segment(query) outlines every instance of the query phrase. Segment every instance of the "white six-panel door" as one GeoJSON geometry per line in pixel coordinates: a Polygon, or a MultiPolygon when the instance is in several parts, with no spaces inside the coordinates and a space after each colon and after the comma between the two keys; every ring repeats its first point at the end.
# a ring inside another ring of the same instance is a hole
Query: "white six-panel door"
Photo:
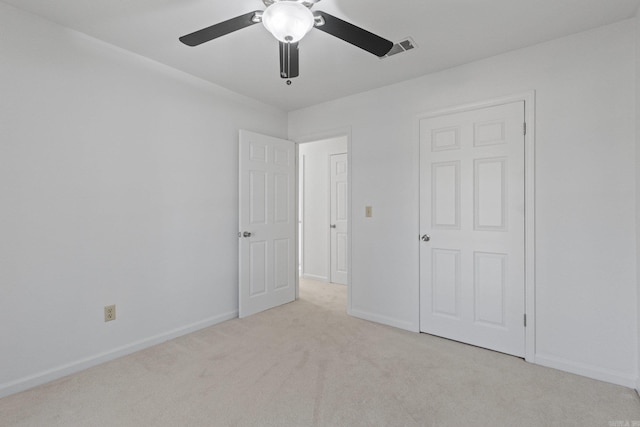
{"type": "Polygon", "coordinates": [[[525,355],[524,218],[524,102],[513,102],[504,105],[422,119],[420,123],[420,329],[424,332],[518,356],[525,355]]]}
{"type": "Polygon", "coordinates": [[[347,285],[347,266],[348,262],[347,257],[347,214],[347,154],[336,154],[330,156],[330,228],[331,276],[330,281],[335,283],[347,285]]]}
{"type": "Polygon", "coordinates": [[[296,151],[294,142],[266,136],[246,131],[240,131],[239,170],[239,316],[244,317],[294,300],[296,281],[296,234],[295,193],[296,189],[295,170],[296,151]]]}

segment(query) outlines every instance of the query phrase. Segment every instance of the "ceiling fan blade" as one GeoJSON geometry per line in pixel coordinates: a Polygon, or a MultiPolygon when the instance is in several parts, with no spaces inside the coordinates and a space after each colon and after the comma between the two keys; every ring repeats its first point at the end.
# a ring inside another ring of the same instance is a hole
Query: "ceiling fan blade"
{"type": "Polygon", "coordinates": [[[298,43],[288,43],[280,42],[280,74],[283,79],[287,79],[294,78],[299,76],[299,54],[298,43]]]}
{"type": "Polygon", "coordinates": [[[260,15],[263,11],[254,11],[219,23],[194,32],[179,38],[181,42],[189,46],[195,46],[236,31],[260,22],[260,19],[254,19],[256,14],[260,15]]]}
{"type": "Polygon", "coordinates": [[[321,11],[318,11],[314,14],[321,17],[325,24],[315,26],[316,28],[341,39],[373,54],[379,57],[385,56],[390,51],[393,46],[393,42],[383,38],[343,20],[321,11]]]}

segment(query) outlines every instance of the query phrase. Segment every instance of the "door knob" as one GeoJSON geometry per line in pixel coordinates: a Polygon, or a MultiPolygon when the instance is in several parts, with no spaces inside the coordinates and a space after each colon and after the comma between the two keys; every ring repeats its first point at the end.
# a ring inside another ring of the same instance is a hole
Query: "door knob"
{"type": "Polygon", "coordinates": [[[336,227],[337,229],[337,225],[333,224],[331,224],[330,227],[331,228],[335,229],[336,227]]]}
{"type": "Polygon", "coordinates": [[[425,234],[421,236],[421,240],[425,242],[429,242],[431,238],[430,239],[430,235],[426,234],[425,234]]]}
{"type": "Polygon", "coordinates": [[[243,237],[248,238],[246,237],[251,237],[252,235],[252,233],[250,232],[245,231],[244,233],[243,231],[243,237]]]}

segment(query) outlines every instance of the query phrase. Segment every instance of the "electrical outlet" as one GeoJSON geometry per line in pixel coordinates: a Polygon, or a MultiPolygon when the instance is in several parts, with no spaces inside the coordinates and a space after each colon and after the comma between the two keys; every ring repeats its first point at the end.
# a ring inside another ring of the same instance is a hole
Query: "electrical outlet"
{"type": "Polygon", "coordinates": [[[104,306],[104,321],[107,322],[111,321],[116,319],[116,306],[114,305],[104,306]]]}

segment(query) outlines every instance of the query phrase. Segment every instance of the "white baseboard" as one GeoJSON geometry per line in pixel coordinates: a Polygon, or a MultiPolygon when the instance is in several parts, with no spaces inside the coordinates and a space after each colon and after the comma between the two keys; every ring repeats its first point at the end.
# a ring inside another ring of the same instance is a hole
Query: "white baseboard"
{"type": "Polygon", "coordinates": [[[556,369],[575,374],[594,379],[619,385],[634,389],[638,389],[638,380],[631,375],[626,375],[625,373],[606,369],[586,364],[578,363],[554,356],[541,354],[536,354],[533,363],[543,366],[556,369]]]}
{"type": "Polygon", "coordinates": [[[213,325],[238,317],[238,312],[234,311],[213,317],[178,328],[123,346],[92,356],[63,365],[6,383],[0,385],[0,398],[29,389],[34,387],[92,367],[170,340],[213,325]]]}
{"type": "Polygon", "coordinates": [[[301,277],[304,279],[319,281],[328,283],[329,282],[329,278],[324,276],[320,276],[316,275],[303,273],[301,277]]]}
{"type": "Polygon", "coordinates": [[[409,322],[389,317],[371,313],[360,310],[353,308],[347,311],[349,315],[365,320],[390,326],[409,331],[414,332],[419,332],[419,327],[409,322]]]}

